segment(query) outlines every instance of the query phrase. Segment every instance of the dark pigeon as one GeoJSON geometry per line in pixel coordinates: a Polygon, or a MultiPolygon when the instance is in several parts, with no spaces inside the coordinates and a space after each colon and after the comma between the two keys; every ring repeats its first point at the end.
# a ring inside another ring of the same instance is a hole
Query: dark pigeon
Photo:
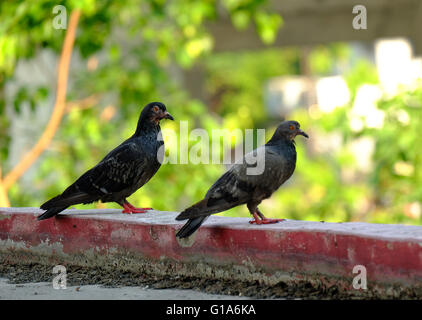
{"type": "Polygon", "coordinates": [[[264,145],[245,155],[242,160],[236,163],[212,185],[203,200],[186,209],[177,216],[175,220],[182,220],[189,219],[187,223],[179,230],[176,236],[180,238],[188,237],[193,234],[210,215],[227,210],[239,205],[246,204],[251,214],[254,218],[250,223],[263,224],[275,223],[284,219],[267,219],[258,208],[261,201],[270,197],[285,181],[289,179],[295,170],[296,162],[296,152],[294,140],[297,135],[302,135],[308,138],[308,135],[300,129],[300,124],[296,121],[284,121],[279,125],[271,139],[264,145]],[[255,166],[259,163],[259,159],[264,160],[260,163],[265,163],[262,173],[256,175],[248,174],[247,170],[255,166]],[[252,159],[258,157],[258,161],[254,165],[252,159]]]}
{"type": "Polygon", "coordinates": [[[46,211],[37,220],[43,220],[54,216],[71,205],[91,203],[97,201],[118,203],[124,208],[123,213],[143,213],[152,208],[136,208],[125,199],[132,194],[150,180],[161,166],[161,162],[158,157],[160,148],[163,144],[159,122],[163,119],[175,120],[167,111],[164,104],[159,102],[152,102],[145,106],[140,115],[135,133],[103,158],[97,165],[85,173],[61,194],[44,203],[40,208],[46,211]]]}

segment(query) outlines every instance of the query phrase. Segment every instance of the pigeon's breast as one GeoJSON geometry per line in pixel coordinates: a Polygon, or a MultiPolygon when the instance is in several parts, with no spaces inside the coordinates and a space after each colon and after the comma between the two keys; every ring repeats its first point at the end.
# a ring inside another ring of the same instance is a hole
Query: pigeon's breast
{"type": "Polygon", "coordinates": [[[272,188],[277,189],[287,180],[291,177],[295,169],[296,163],[296,151],[294,145],[288,145],[288,144],[280,148],[281,147],[276,148],[272,147],[267,149],[265,163],[265,180],[268,180],[272,188]]]}
{"type": "MultiPolygon", "coordinates": [[[[137,162],[135,178],[135,182],[131,190],[133,192],[137,190],[150,180],[155,174],[161,166],[162,158],[160,159],[160,149],[164,149],[164,141],[157,139],[157,135],[151,135],[149,136],[143,137],[139,146],[141,150],[140,157],[137,162]]],[[[164,150],[163,153],[164,156],[164,150]]]]}

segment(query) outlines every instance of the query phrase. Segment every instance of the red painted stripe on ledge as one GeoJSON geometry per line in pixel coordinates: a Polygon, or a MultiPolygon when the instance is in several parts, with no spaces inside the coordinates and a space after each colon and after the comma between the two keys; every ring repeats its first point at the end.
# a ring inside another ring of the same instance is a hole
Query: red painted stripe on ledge
{"type": "Polygon", "coordinates": [[[360,223],[327,223],[289,220],[275,224],[258,226],[249,224],[247,218],[229,218],[218,216],[211,216],[195,236],[193,243],[182,243],[175,237],[175,233],[183,224],[174,220],[178,212],[153,212],[132,215],[122,214],[120,210],[67,210],[56,218],[40,221],[35,220],[42,211],[35,208],[0,208],[0,248],[15,243],[24,244],[28,250],[40,244],[60,244],[65,254],[80,253],[93,249],[104,254],[117,250],[134,253],[146,258],[155,259],[168,258],[183,262],[197,261],[201,259],[211,263],[223,265],[227,264],[250,265],[263,270],[269,274],[276,271],[295,272],[303,272],[311,275],[319,273],[334,276],[353,277],[352,269],[356,265],[364,265],[367,269],[368,280],[389,283],[398,282],[409,285],[420,284],[422,277],[422,226],[388,225],[360,223]]]}

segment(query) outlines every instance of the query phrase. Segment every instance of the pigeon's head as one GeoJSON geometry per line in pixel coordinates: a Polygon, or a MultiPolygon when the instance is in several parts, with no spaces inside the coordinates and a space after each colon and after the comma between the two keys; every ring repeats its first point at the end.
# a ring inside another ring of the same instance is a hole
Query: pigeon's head
{"type": "Polygon", "coordinates": [[[301,135],[307,138],[309,138],[309,137],[304,131],[300,129],[300,125],[297,121],[291,120],[293,121],[285,121],[280,124],[276,130],[272,139],[281,139],[294,140],[297,135],[301,135]]]}
{"type": "Polygon", "coordinates": [[[159,102],[152,102],[145,106],[141,116],[143,116],[152,122],[156,122],[157,126],[162,119],[167,119],[174,120],[174,118],[167,112],[166,107],[163,103],[159,102]]]}

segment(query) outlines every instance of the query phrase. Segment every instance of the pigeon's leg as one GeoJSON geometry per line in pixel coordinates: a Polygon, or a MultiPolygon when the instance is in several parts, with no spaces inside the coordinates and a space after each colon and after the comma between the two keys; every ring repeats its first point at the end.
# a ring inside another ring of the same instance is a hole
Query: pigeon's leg
{"type": "Polygon", "coordinates": [[[262,220],[259,217],[255,211],[252,215],[253,215],[254,219],[254,220],[249,221],[250,224],[256,223],[257,225],[262,224],[262,220]]]}
{"type": "Polygon", "coordinates": [[[137,208],[135,207],[126,200],[125,199],[122,205],[124,209],[122,212],[122,213],[126,213],[130,214],[135,213],[145,213],[149,210],[152,210],[152,208],[137,208]]]}
{"type": "Polygon", "coordinates": [[[258,208],[257,207],[254,213],[253,211],[253,215],[255,220],[250,221],[251,224],[255,223],[258,224],[270,224],[277,223],[280,221],[285,221],[285,219],[274,219],[266,218],[258,208]]]}
{"type": "Polygon", "coordinates": [[[257,207],[259,203],[255,202],[250,202],[246,204],[248,205],[247,206],[249,211],[254,218],[255,219],[248,222],[252,224],[255,223],[258,225],[258,224],[262,224],[262,221],[258,215],[258,212],[257,214],[258,209],[257,207]]]}

